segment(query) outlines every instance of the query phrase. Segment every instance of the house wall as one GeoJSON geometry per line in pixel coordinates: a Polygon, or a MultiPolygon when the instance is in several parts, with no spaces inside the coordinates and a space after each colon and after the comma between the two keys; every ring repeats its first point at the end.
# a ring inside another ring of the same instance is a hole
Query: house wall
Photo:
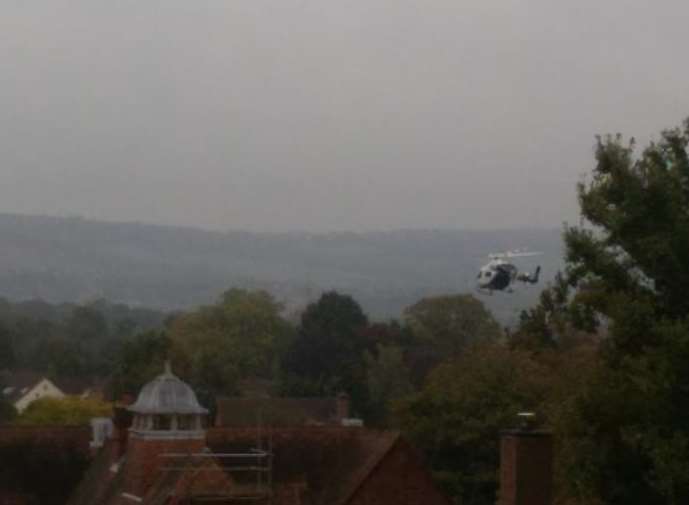
{"type": "Polygon", "coordinates": [[[399,440],[394,446],[368,475],[345,504],[350,505],[449,505],[449,501],[435,486],[428,471],[422,466],[420,456],[404,440],[399,440]]]}
{"type": "Polygon", "coordinates": [[[22,413],[33,401],[46,397],[61,398],[65,397],[65,394],[48,379],[42,379],[25,394],[13,404],[18,413],[22,413]]]}

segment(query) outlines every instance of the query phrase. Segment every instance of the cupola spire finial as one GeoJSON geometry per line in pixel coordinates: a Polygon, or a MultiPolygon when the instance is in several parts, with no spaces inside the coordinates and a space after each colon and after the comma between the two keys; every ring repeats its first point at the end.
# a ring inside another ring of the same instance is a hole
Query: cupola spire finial
{"type": "Polygon", "coordinates": [[[164,374],[167,375],[172,375],[172,373],[171,364],[169,359],[166,359],[164,365],[164,374]]]}

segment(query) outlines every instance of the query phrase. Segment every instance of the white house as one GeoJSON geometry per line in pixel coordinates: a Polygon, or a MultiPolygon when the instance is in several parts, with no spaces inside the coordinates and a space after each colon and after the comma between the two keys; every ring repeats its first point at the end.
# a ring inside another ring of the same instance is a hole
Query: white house
{"type": "Polygon", "coordinates": [[[2,382],[3,388],[1,392],[4,398],[13,404],[18,413],[22,412],[34,401],[44,397],[62,398],[67,395],[51,381],[43,376],[26,372],[9,374],[5,376],[2,382]]]}

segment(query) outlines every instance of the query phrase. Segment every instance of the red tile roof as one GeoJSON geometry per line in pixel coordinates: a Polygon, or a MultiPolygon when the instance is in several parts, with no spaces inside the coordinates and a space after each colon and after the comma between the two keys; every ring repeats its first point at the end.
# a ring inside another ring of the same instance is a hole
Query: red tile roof
{"type": "MultiPolygon", "coordinates": [[[[404,444],[397,432],[329,426],[289,428],[213,428],[207,432],[206,444],[214,454],[248,453],[259,446],[272,454],[272,472],[264,477],[263,484],[270,483],[271,504],[276,505],[343,505],[354,503],[359,489],[369,484],[390,453],[402,451],[414,470],[422,467],[417,455],[404,444]]],[[[214,503],[233,503],[228,497],[244,489],[256,489],[247,473],[234,473],[220,456],[207,459],[188,456],[183,462],[189,468],[184,472],[161,472],[141,500],[146,505],[183,503],[186,496],[214,495],[214,503]],[[221,500],[225,488],[227,502],[221,500]]],[[[126,472],[122,466],[117,472],[112,472],[112,448],[105,447],[94,463],[68,505],[85,505],[93,503],[117,505],[128,501],[121,496],[124,489],[122,475],[126,472]]],[[[413,483],[414,478],[398,479],[397,488],[429,486],[430,479],[425,472],[413,483]]],[[[255,494],[253,502],[259,504],[268,499],[268,495],[255,494]]],[[[387,492],[386,484],[379,487],[384,497],[387,492]]]]}

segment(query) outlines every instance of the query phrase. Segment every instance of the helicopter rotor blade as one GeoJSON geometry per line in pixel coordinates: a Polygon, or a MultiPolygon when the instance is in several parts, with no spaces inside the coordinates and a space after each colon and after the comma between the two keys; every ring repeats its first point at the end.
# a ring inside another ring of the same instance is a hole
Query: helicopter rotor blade
{"type": "Polygon", "coordinates": [[[487,256],[491,259],[500,259],[520,257],[527,257],[541,255],[543,254],[543,252],[537,251],[513,250],[512,251],[508,251],[500,253],[492,253],[487,256]]]}
{"type": "Polygon", "coordinates": [[[516,251],[511,251],[507,253],[507,257],[525,257],[536,256],[544,254],[543,252],[535,251],[522,251],[524,252],[516,251]]]}

